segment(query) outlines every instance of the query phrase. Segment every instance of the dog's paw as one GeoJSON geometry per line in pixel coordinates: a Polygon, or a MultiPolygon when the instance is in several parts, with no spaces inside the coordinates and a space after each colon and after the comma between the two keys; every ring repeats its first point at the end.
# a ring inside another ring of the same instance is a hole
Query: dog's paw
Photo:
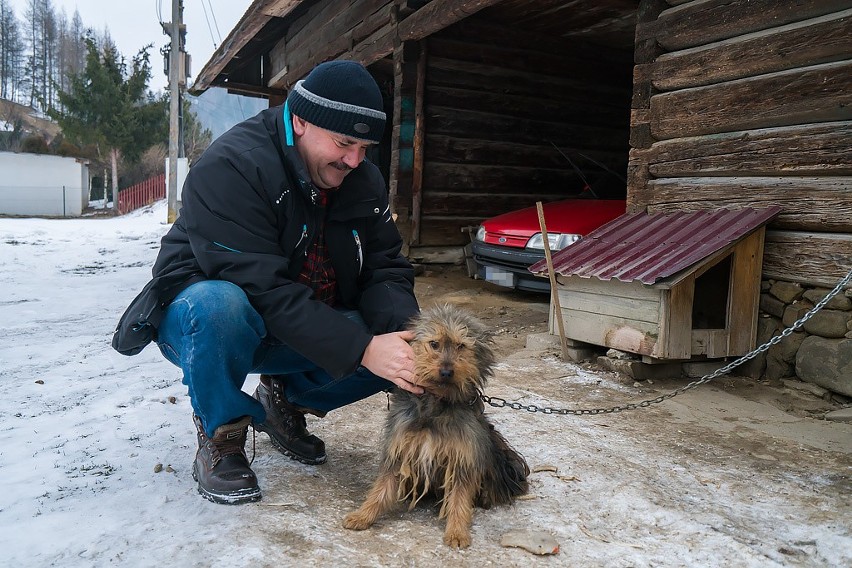
{"type": "Polygon", "coordinates": [[[460,549],[469,547],[471,543],[471,536],[469,531],[447,531],[444,535],[443,543],[452,548],[460,549]]]}
{"type": "Polygon", "coordinates": [[[344,518],[343,524],[344,528],[351,530],[365,530],[371,526],[374,522],[358,511],[354,512],[350,513],[344,518]]]}

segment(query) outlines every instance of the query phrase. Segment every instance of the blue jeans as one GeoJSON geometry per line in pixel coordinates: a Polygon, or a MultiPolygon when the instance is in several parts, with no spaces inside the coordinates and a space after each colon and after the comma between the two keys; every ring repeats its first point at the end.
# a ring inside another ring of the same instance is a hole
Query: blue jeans
{"type": "MultiPolygon", "coordinates": [[[[393,385],[360,366],[354,374],[336,380],[318,365],[308,360],[286,345],[266,340],[267,332],[262,318],[251,305],[242,289],[227,281],[211,280],[194,283],[178,294],[167,308],[158,330],[158,345],[164,357],[183,370],[183,383],[187,386],[193,410],[200,419],[208,435],[212,435],[219,426],[243,416],[251,416],[254,422],[261,423],[265,420],[265,411],[257,400],[241,390],[248,374],[255,373],[286,375],[284,391],[290,404],[324,413],[362,399],[393,385]]],[[[360,314],[353,310],[341,311],[348,317],[363,324],[360,314]]]]}

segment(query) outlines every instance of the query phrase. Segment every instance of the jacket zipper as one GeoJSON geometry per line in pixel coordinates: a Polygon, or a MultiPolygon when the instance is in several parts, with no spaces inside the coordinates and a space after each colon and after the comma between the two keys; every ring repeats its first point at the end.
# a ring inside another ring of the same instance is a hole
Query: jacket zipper
{"type": "MultiPolygon", "coordinates": [[[[296,250],[298,250],[298,248],[303,241],[307,238],[307,224],[304,224],[302,233],[299,239],[294,248],[296,250]]],[[[307,247],[306,246],[304,253],[306,257],[307,255],[307,247]]]]}
{"type": "Polygon", "coordinates": [[[361,243],[357,230],[353,229],[352,231],[357,248],[357,257],[356,257],[358,264],[358,273],[360,274],[362,268],[363,262],[363,255],[361,243]]]}

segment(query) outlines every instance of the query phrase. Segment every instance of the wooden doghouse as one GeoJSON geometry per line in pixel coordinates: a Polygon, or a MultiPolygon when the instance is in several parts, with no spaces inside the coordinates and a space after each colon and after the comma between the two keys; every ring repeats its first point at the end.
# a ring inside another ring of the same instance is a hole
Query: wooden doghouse
{"type": "MultiPolygon", "coordinates": [[[[718,210],[667,214],[628,213],[596,230],[577,243],[555,254],[553,260],[565,333],[568,339],[616,349],[660,360],[687,360],[699,357],[720,358],[743,355],[755,346],[765,225],[781,211],[780,206],[761,209],[718,210]]],[[[547,264],[542,261],[530,268],[536,274],[547,276],[547,264]]],[[[551,333],[557,327],[551,321],[551,333]]]]}

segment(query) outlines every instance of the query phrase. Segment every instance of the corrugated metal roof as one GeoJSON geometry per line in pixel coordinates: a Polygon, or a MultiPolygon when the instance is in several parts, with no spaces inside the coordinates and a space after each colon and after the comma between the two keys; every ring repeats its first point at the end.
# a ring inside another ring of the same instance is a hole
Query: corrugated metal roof
{"type": "MultiPolygon", "coordinates": [[[[628,213],[600,227],[576,243],[554,254],[552,259],[556,273],[565,276],[595,277],[602,280],[617,279],[624,282],[640,281],[645,284],[653,284],[697,263],[762,226],[781,212],[781,207],[773,206],[766,208],[721,209],[660,214],[628,213]]],[[[543,260],[529,268],[535,274],[547,274],[547,266],[543,260]]]]}

